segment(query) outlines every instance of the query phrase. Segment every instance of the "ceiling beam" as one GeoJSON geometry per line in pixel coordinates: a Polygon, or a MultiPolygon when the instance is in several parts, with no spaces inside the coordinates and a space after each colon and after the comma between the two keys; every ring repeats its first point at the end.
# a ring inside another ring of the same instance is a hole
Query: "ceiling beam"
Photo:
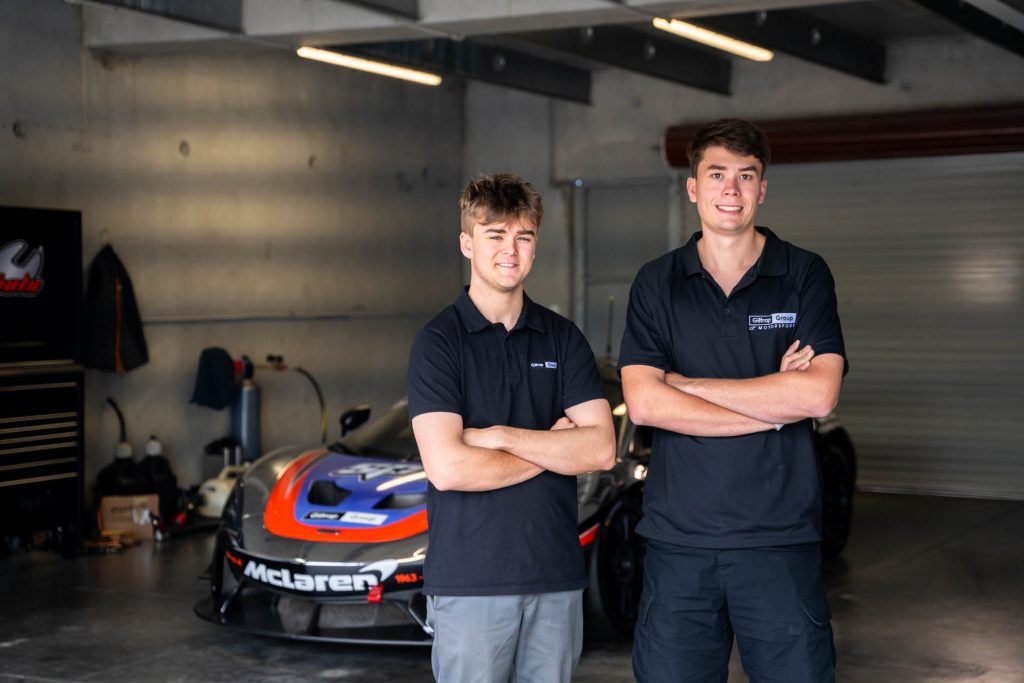
{"type": "Polygon", "coordinates": [[[832,69],[880,84],[885,84],[886,50],[884,44],[861,35],[832,26],[796,9],[696,18],[692,23],[832,69]]]}
{"type": "Polygon", "coordinates": [[[237,34],[243,33],[243,0],[219,0],[215,3],[204,0],[91,0],[97,3],[136,11],[237,34]]]}
{"type": "Polygon", "coordinates": [[[1024,31],[1024,0],[968,0],[968,2],[984,12],[1003,22],[1020,30],[1024,31]]]}
{"type": "Polygon", "coordinates": [[[361,6],[374,10],[386,15],[395,16],[412,20],[419,20],[421,17],[419,9],[418,0],[341,0],[344,2],[361,6]]]}
{"type": "Polygon", "coordinates": [[[1024,32],[983,11],[972,5],[956,0],[913,0],[917,4],[942,16],[970,32],[1019,56],[1024,57],[1024,32]]]}
{"type": "Polygon", "coordinates": [[[593,26],[575,29],[564,29],[503,34],[504,37],[654,77],[724,95],[730,94],[731,63],[729,59],[710,50],[670,37],[663,37],[625,26],[593,26]]]}
{"type": "Polygon", "coordinates": [[[438,39],[338,46],[330,49],[469,79],[477,80],[547,96],[586,104],[590,103],[591,74],[589,70],[547,59],[516,50],[472,40],[455,41],[439,38],[438,39]]]}

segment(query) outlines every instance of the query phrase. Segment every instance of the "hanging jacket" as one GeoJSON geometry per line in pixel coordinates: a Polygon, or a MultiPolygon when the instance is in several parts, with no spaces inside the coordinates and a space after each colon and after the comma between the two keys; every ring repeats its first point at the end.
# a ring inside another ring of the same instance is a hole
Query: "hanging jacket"
{"type": "Polygon", "coordinates": [[[148,362],[148,351],[143,332],[143,328],[130,277],[111,246],[106,244],[99,252],[90,265],[85,298],[83,348],[84,365],[98,369],[124,373],[148,362]]]}
{"type": "Polygon", "coordinates": [[[234,399],[237,389],[235,378],[234,362],[229,354],[225,349],[218,347],[210,347],[203,350],[200,355],[193,394],[190,402],[215,409],[220,410],[229,405],[234,399]]]}

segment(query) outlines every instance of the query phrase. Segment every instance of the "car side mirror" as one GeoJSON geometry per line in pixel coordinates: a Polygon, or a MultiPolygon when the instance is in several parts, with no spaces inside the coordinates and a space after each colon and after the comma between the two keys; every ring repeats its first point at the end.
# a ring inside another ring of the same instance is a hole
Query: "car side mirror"
{"type": "Polygon", "coordinates": [[[341,435],[344,436],[353,431],[368,421],[371,411],[371,406],[368,404],[364,404],[352,408],[344,412],[340,417],[341,435]]]}

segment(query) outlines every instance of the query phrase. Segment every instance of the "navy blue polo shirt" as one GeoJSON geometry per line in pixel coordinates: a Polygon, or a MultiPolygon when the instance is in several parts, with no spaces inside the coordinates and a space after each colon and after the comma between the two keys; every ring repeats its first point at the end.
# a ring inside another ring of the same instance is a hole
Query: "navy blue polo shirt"
{"type": "MultiPolygon", "coordinates": [[[[578,328],[568,320],[524,297],[523,311],[512,330],[486,320],[464,290],[454,304],[443,310],[416,335],[411,349],[408,376],[410,417],[435,411],[460,414],[465,428],[484,428],[497,425],[547,431],[572,406],[605,396],[591,348],[578,328]]],[[[431,595],[507,595],[564,591],[584,588],[587,578],[577,530],[576,477],[545,471],[530,480],[497,490],[481,492],[438,491],[431,485],[428,490],[429,549],[424,566],[424,593],[431,595]]]]}
{"type": "MultiPolygon", "coordinates": [[[[769,229],[757,227],[766,239],[761,255],[728,297],[702,266],[697,249],[698,231],[687,244],[641,267],[632,286],[618,366],[645,365],[695,378],[747,379],[778,372],[782,355],[795,339],[814,347],[816,355],[845,352],[832,276],[822,257],[778,239],[769,229]]],[[[675,544],[707,548],[736,548],[795,544],[820,540],[821,509],[819,477],[810,418],[775,430],[734,437],[694,437],[656,428],[644,497],[644,516],[637,530],[646,537],[675,544]]]]}

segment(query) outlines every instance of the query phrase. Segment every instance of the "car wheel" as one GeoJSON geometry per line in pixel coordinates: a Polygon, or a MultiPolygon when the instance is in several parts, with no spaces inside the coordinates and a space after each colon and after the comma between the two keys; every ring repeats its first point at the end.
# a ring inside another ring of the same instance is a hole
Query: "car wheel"
{"type": "Polygon", "coordinates": [[[853,495],[855,487],[853,453],[845,447],[848,439],[844,440],[840,435],[827,434],[819,443],[818,450],[822,479],[822,554],[825,559],[835,558],[841,552],[849,537],[852,519],[853,495]]]}
{"type": "Polygon", "coordinates": [[[636,621],[643,581],[644,539],[634,532],[642,514],[640,499],[630,496],[613,507],[599,529],[589,560],[589,585],[584,597],[587,631],[589,635],[606,638],[630,636],[636,621]]]}

